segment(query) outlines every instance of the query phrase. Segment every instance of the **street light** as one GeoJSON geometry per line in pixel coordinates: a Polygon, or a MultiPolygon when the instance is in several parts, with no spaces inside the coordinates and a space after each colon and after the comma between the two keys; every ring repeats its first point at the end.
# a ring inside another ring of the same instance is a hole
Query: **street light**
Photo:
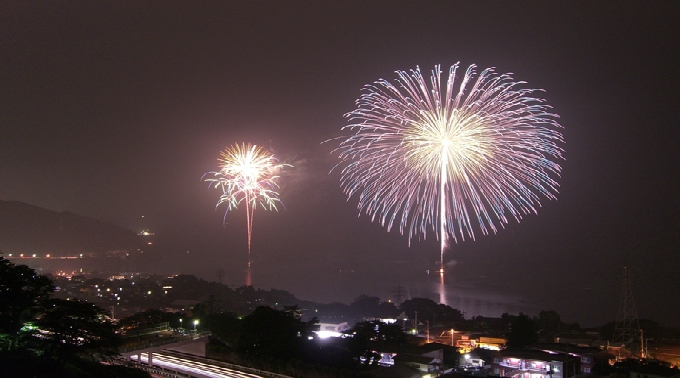
{"type": "Polygon", "coordinates": [[[195,333],[196,333],[198,322],[199,324],[199,320],[195,320],[193,321],[194,327],[194,329],[195,333]]]}
{"type": "Polygon", "coordinates": [[[182,328],[182,324],[183,320],[182,318],[179,319],[180,325],[180,330],[182,328]]]}

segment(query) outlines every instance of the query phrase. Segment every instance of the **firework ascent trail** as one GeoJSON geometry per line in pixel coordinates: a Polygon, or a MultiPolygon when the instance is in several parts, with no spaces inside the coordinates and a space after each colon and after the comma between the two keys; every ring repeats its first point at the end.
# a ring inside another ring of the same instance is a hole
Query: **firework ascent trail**
{"type": "Polygon", "coordinates": [[[491,67],[476,75],[475,65],[469,66],[458,85],[455,78],[460,65],[456,64],[449,69],[446,87],[442,88],[440,67],[436,66],[428,83],[418,68],[409,72],[398,71],[395,83],[382,79],[364,87],[364,91],[356,102],[357,108],[346,114],[350,124],[342,128],[353,131],[352,135],[342,138],[337,150],[342,168],[341,186],[349,198],[357,194],[359,212],[364,212],[390,230],[397,221],[402,234],[408,231],[409,242],[416,234],[425,238],[429,226],[441,242],[440,261],[443,273],[443,255],[449,238],[475,238],[473,224],[477,225],[483,234],[497,231],[495,220],[502,228],[511,217],[519,222],[524,214],[535,213],[540,205],[539,194],[553,200],[560,184],[556,182],[562,167],[555,161],[563,159],[560,145],[564,143],[556,115],[550,112],[551,107],[534,94],[542,90],[520,88],[524,82],[514,81],[510,74],[497,74],[491,67]]]}

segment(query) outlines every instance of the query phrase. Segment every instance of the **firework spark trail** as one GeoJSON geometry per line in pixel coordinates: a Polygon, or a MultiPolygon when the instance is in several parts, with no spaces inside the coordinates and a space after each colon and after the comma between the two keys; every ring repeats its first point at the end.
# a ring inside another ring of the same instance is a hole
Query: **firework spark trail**
{"type": "Polygon", "coordinates": [[[248,267],[250,264],[252,229],[254,211],[258,204],[264,209],[277,210],[277,204],[281,203],[278,191],[277,172],[290,164],[281,164],[272,154],[258,146],[244,143],[228,147],[220,153],[219,164],[220,170],[216,172],[208,172],[202,178],[212,186],[223,190],[216,207],[224,203],[228,206],[224,216],[224,221],[229,210],[236,209],[240,203],[245,202],[246,206],[246,212],[248,244],[248,267]]]}
{"type": "Polygon", "coordinates": [[[348,198],[359,195],[358,208],[391,230],[396,221],[402,234],[408,229],[409,240],[416,235],[426,236],[429,225],[441,242],[441,266],[443,270],[443,254],[448,238],[475,238],[473,224],[477,224],[482,233],[497,232],[495,218],[502,228],[510,216],[519,222],[524,214],[536,213],[540,195],[553,200],[559,185],[553,177],[559,177],[562,168],[554,161],[563,159],[560,144],[564,143],[557,117],[543,99],[531,95],[541,90],[519,88],[524,82],[514,81],[510,74],[497,74],[491,67],[476,75],[474,64],[468,68],[456,90],[456,72],[459,66],[455,64],[450,68],[445,88],[441,86],[441,71],[438,65],[433,71],[429,85],[418,68],[409,72],[397,71],[396,85],[383,79],[364,87],[364,92],[356,102],[357,108],[346,114],[350,124],[342,128],[352,130],[354,134],[342,140],[336,150],[343,166],[341,184],[348,198]]]}

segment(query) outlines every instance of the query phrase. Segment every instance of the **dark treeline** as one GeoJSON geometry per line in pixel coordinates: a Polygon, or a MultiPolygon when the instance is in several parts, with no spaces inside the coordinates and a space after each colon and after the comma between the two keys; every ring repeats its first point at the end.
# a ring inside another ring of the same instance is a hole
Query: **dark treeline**
{"type": "Polygon", "coordinates": [[[119,337],[116,333],[116,328],[104,310],[93,304],[76,300],[66,300],[53,297],[54,287],[50,279],[37,273],[32,269],[23,265],[14,265],[0,255],[0,329],[0,376],[8,377],[149,377],[147,373],[133,369],[112,365],[102,365],[100,361],[107,361],[118,355],[119,337]]]}

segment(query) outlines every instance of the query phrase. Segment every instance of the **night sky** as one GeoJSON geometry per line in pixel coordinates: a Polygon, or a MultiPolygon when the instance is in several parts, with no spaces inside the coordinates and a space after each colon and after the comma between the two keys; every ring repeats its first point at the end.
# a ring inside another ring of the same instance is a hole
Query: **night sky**
{"type": "Polygon", "coordinates": [[[228,285],[241,285],[247,255],[244,211],[230,212],[223,227],[224,208],[214,209],[219,193],[200,179],[204,173],[216,169],[219,151],[238,141],[262,145],[293,167],[282,174],[280,194],[285,207],[278,212],[256,211],[253,232],[253,285],[286,289],[303,299],[348,302],[363,293],[391,300],[399,284],[411,295],[437,299],[435,277],[426,275],[439,261],[438,243],[431,233],[427,240],[412,240],[358,215],[356,197],[348,201],[339,186],[339,172],[328,173],[339,159],[330,153],[337,143],[321,143],[342,135],[343,115],[352,110],[363,86],[380,78],[395,79],[394,71],[420,67],[427,74],[436,64],[489,67],[547,91],[543,94],[564,125],[565,157],[557,202],[544,200],[538,212],[491,235],[454,244],[446,255],[448,304],[466,312],[466,316],[556,310],[566,320],[590,326],[616,320],[623,266],[631,267],[638,317],[680,327],[680,209],[678,183],[680,160],[680,2],[404,1],[299,1],[4,1],[0,6],[0,198],[90,216],[139,231],[147,227],[156,233],[161,256],[151,269],[163,273],[188,273],[216,281],[215,269],[226,269],[228,285]]]}

